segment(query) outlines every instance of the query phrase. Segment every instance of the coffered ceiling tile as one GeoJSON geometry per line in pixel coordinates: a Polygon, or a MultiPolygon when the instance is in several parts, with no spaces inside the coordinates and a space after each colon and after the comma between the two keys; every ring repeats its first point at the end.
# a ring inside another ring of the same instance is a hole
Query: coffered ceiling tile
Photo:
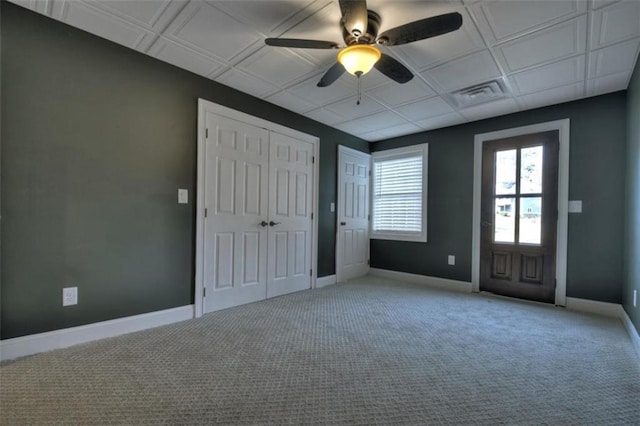
{"type": "Polygon", "coordinates": [[[348,85],[342,81],[347,77],[343,76],[328,87],[317,87],[317,84],[326,70],[321,73],[286,90],[293,94],[304,99],[313,104],[319,107],[350,97],[356,98],[356,88],[348,85]]]}
{"type": "Polygon", "coordinates": [[[272,103],[297,113],[303,113],[312,109],[316,107],[314,105],[301,98],[290,93],[285,90],[270,96],[266,100],[272,103]]]}
{"type": "Polygon", "coordinates": [[[343,121],[343,118],[338,115],[327,110],[323,108],[319,108],[308,112],[303,115],[309,118],[329,125],[333,125],[343,121]]]}
{"type": "Polygon", "coordinates": [[[148,54],[161,60],[192,72],[206,77],[212,73],[222,70],[223,65],[195,51],[179,45],[168,39],[160,37],[149,50],[148,54]]]}
{"type": "Polygon", "coordinates": [[[248,57],[238,64],[237,67],[248,73],[252,74],[283,88],[305,79],[317,73],[317,69],[316,65],[297,55],[292,51],[288,49],[265,46],[248,57]]]}
{"type": "Polygon", "coordinates": [[[271,36],[280,27],[288,25],[289,27],[308,17],[312,12],[309,7],[313,0],[297,0],[294,8],[290,0],[271,0],[267,1],[261,0],[250,0],[234,1],[224,0],[220,1],[214,0],[206,0],[207,2],[224,11],[239,21],[252,26],[257,31],[271,36]]]}
{"type": "Polygon", "coordinates": [[[146,37],[150,39],[153,37],[153,33],[149,31],[95,7],[90,4],[79,1],[70,1],[66,0],[61,6],[59,10],[60,14],[60,20],[68,24],[125,46],[132,48],[136,48],[146,37]]]}
{"type": "Polygon", "coordinates": [[[609,5],[616,2],[621,0],[590,0],[591,5],[591,9],[595,10],[609,5]]]}
{"type": "Polygon", "coordinates": [[[565,85],[577,82],[584,79],[585,71],[585,57],[582,55],[524,72],[510,76],[509,78],[515,90],[518,94],[527,94],[565,85]]]}
{"type": "Polygon", "coordinates": [[[278,91],[279,88],[267,82],[236,69],[230,69],[215,79],[216,81],[248,94],[261,98],[268,96],[278,91]]]}
{"type": "Polygon", "coordinates": [[[519,107],[513,98],[508,98],[499,100],[489,103],[471,107],[460,110],[460,114],[464,116],[469,121],[474,121],[507,114],[519,111],[519,107]]]}
{"type": "Polygon", "coordinates": [[[583,15],[579,17],[544,30],[538,31],[505,43],[496,47],[495,51],[497,58],[502,64],[507,72],[514,72],[523,70],[530,67],[547,63],[585,52],[586,46],[586,38],[587,16],[583,15]]]}
{"type": "Polygon", "coordinates": [[[50,15],[53,1],[51,0],[10,0],[14,3],[38,13],[45,15],[50,15]]]}
{"type": "Polygon", "coordinates": [[[167,37],[179,43],[229,62],[233,58],[258,41],[262,42],[263,37],[249,26],[241,23],[222,11],[204,2],[191,2],[182,11],[164,33],[167,37]]]}
{"type": "Polygon", "coordinates": [[[357,98],[349,98],[326,106],[325,109],[341,117],[343,121],[368,115],[385,109],[385,107],[371,98],[363,94],[360,104],[357,105],[357,98]]]}
{"type": "Polygon", "coordinates": [[[397,108],[396,111],[411,121],[417,121],[445,114],[453,111],[450,105],[440,97],[435,97],[420,101],[397,108]]]}
{"type": "Polygon", "coordinates": [[[462,9],[457,11],[463,16],[463,26],[457,31],[451,32],[440,36],[395,47],[388,47],[399,56],[397,57],[412,67],[421,70],[486,48],[486,47],[473,21],[465,10],[462,9]]]}
{"type": "Polygon", "coordinates": [[[117,0],[83,0],[91,4],[95,7],[102,9],[119,17],[148,29],[153,29],[167,8],[171,5],[175,13],[170,17],[175,19],[175,14],[186,4],[186,0],[181,0],[177,1],[167,0],[148,1],[142,0],[129,0],[125,1],[117,0]]]}
{"type": "Polygon", "coordinates": [[[528,1],[498,0],[496,1],[487,1],[475,3],[471,7],[476,18],[480,29],[486,40],[492,45],[535,30],[547,25],[562,21],[587,11],[587,2],[583,0],[528,1]]]}
{"type": "Polygon", "coordinates": [[[640,46],[640,38],[636,38],[625,42],[594,51],[589,56],[589,63],[588,78],[595,78],[610,74],[633,70],[640,46]]]}
{"type": "Polygon", "coordinates": [[[344,44],[340,27],[341,14],[338,2],[331,2],[325,4],[322,8],[306,19],[289,29],[278,37],[287,38],[296,38],[322,40],[333,41],[343,46],[344,44]]]}
{"type": "Polygon", "coordinates": [[[453,112],[442,115],[417,121],[413,123],[419,126],[425,130],[431,130],[439,128],[451,126],[467,122],[466,118],[465,118],[457,112],[453,112]]]}
{"type": "Polygon", "coordinates": [[[370,131],[383,129],[385,128],[407,123],[407,121],[391,111],[384,111],[350,121],[353,125],[362,127],[364,130],[355,133],[362,133],[370,131]]]}
{"type": "Polygon", "coordinates": [[[416,133],[422,131],[423,129],[413,124],[409,123],[394,126],[355,135],[368,141],[373,142],[381,140],[395,137],[408,134],[416,133]]]}
{"type": "Polygon", "coordinates": [[[631,72],[622,72],[620,73],[612,74],[595,79],[587,80],[587,96],[592,96],[604,94],[621,90],[625,90],[628,86],[631,76],[631,72]]]}
{"type": "Polygon", "coordinates": [[[422,75],[435,81],[441,88],[447,92],[490,80],[502,76],[496,64],[488,50],[475,53],[459,59],[455,60],[421,73],[422,75]]]}
{"type": "Polygon", "coordinates": [[[628,0],[615,3],[607,7],[592,13],[591,48],[595,49],[640,35],[640,1],[634,0],[628,0]]]}
{"type": "Polygon", "coordinates": [[[517,99],[525,109],[529,109],[541,107],[560,103],[567,102],[581,98],[584,94],[584,83],[582,82],[572,84],[526,95],[521,96],[517,99]]]}
{"type": "Polygon", "coordinates": [[[394,107],[421,99],[433,96],[436,94],[432,89],[417,76],[413,76],[415,77],[407,83],[403,84],[399,84],[390,80],[386,83],[376,88],[369,90],[368,94],[376,99],[380,102],[390,107],[394,107]]]}

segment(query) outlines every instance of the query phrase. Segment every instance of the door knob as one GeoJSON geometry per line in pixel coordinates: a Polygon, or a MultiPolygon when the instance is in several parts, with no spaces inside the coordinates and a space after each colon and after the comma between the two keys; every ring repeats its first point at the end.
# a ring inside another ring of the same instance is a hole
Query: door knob
{"type": "Polygon", "coordinates": [[[274,226],[280,224],[280,222],[278,222],[270,221],[269,224],[269,226],[273,227],[274,226]]]}
{"type": "Polygon", "coordinates": [[[263,220],[264,221],[262,221],[258,224],[263,227],[267,227],[265,226],[269,225],[269,223],[263,220]]]}
{"type": "Polygon", "coordinates": [[[345,226],[346,224],[346,222],[342,221],[344,222],[340,222],[341,227],[342,226],[345,226]]]}

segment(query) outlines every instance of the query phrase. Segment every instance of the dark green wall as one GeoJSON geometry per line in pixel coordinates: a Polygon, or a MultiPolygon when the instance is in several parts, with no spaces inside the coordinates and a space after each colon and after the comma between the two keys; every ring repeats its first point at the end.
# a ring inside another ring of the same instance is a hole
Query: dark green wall
{"type": "Polygon", "coordinates": [[[626,199],[625,262],[624,284],[622,292],[622,301],[625,310],[640,334],[640,61],[638,61],[627,92],[628,112],[627,118],[628,124],[626,163],[627,178],[625,195],[626,199]],[[638,291],[638,306],[633,307],[633,290],[638,291]]]}
{"type": "Polygon", "coordinates": [[[2,65],[1,76],[2,89],[1,170],[2,188],[1,322],[3,339],[184,305],[193,303],[196,166],[197,98],[202,98],[320,137],[319,276],[334,274],[335,216],[328,210],[336,195],[336,153],[338,143],[368,152],[367,142],[193,74],[8,3],[1,2],[2,65]],[[65,308],[61,307],[61,289],[66,286],[79,286],[79,305],[65,308]],[[177,188],[190,189],[190,205],[177,205],[177,188]]]}
{"type": "Polygon", "coordinates": [[[623,263],[622,259],[624,180],[626,125],[626,100],[625,91],[611,94],[437,130],[373,143],[372,151],[376,151],[426,142],[429,142],[428,219],[428,243],[393,242],[380,240],[371,240],[371,266],[418,274],[467,281],[471,280],[473,165],[474,135],[494,131],[567,118],[571,119],[570,132],[570,200],[583,200],[583,213],[569,215],[567,296],[607,302],[621,303],[621,296],[623,263]],[[447,266],[447,254],[456,255],[456,266],[447,266]]]}

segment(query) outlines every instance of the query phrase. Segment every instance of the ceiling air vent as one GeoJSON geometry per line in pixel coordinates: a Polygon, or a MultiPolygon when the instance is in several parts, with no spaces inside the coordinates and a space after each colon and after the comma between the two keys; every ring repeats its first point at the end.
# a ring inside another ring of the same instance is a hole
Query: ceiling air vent
{"type": "Polygon", "coordinates": [[[449,95],[459,108],[463,108],[488,102],[503,98],[507,96],[505,86],[503,80],[493,80],[491,81],[482,83],[450,93],[449,95]]]}

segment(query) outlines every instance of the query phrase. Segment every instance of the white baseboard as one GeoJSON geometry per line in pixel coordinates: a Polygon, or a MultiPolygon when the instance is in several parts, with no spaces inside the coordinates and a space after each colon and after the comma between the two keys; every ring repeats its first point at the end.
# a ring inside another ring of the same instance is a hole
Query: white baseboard
{"type": "Polygon", "coordinates": [[[0,360],[4,361],[51,350],[64,348],[78,344],[143,330],[186,320],[194,318],[194,304],[163,310],[101,322],[15,338],[7,339],[0,341],[0,360]]]}
{"type": "Polygon", "coordinates": [[[621,317],[620,317],[628,333],[636,352],[638,358],[639,363],[640,361],[640,336],[634,325],[626,312],[622,309],[621,317]]]}
{"type": "Polygon", "coordinates": [[[316,280],[316,288],[319,288],[338,283],[337,282],[337,277],[334,273],[334,275],[331,275],[322,277],[318,277],[316,280]]]}
{"type": "Polygon", "coordinates": [[[588,313],[610,317],[621,318],[623,309],[620,304],[596,301],[571,297],[567,297],[565,307],[569,310],[588,313]]]}
{"type": "Polygon", "coordinates": [[[442,278],[409,273],[383,269],[374,268],[370,268],[369,275],[388,278],[411,283],[420,284],[435,288],[470,293],[472,292],[472,283],[461,281],[442,278]]]}

